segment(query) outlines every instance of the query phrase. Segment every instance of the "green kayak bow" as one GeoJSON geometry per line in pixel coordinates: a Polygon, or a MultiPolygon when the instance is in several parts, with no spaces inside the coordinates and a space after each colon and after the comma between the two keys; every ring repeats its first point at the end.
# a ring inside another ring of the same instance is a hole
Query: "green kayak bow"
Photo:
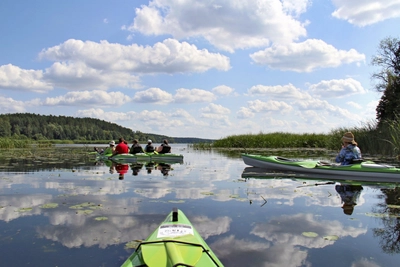
{"type": "Polygon", "coordinates": [[[192,225],[188,219],[182,211],[175,208],[173,210],[160,225],[146,240],[141,242],[134,253],[125,261],[121,267],[145,266],[152,267],[195,266],[200,266],[210,267],[223,265],[197,231],[192,225]]]}

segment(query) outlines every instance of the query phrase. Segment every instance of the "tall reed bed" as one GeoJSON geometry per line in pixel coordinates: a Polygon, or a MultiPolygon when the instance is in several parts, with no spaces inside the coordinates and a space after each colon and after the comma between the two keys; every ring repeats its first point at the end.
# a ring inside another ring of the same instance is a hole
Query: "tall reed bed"
{"type": "Polygon", "coordinates": [[[214,142],[212,147],[221,148],[308,148],[324,148],[330,150],[339,150],[341,146],[341,139],[344,133],[349,131],[353,133],[356,141],[361,149],[364,155],[383,156],[396,156],[400,155],[400,122],[396,121],[391,121],[378,128],[376,122],[368,122],[358,127],[348,128],[338,128],[333,130],[327,134],[308,134],[310,133],[298,134],[281,132],[252,134],[234,135],[223,138],[214,142]]]}
{"type": "Polygon", "coordinates": [[[254,135],[254,134],[237,135],[231,136],[215,141],[213,145],[214,147],[243,148],[325,148],[327,141],[327,135],[321,134],[298,134],[279,132],[269,133],[266,134],[262,133],[254,135]]]}
{"type": "Polygon", "coordinates": [[[32,144],[32,140],[28,139],[23,139],[5,138],[0,138],[0,148],[5,149],[23,148],[27,148],[31,146],[32,144]]]}

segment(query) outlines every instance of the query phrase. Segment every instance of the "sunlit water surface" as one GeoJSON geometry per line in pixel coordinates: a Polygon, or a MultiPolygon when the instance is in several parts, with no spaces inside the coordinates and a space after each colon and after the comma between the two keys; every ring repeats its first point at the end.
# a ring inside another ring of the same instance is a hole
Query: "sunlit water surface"
{"type": "Polygon", "coordinates": [[[115,170],[107,164],[94,162],[94,157],[89,157],[84,161],[67,162],[39,160],[25,164],[16,162],[1,166],[0,179],[0,266],[120,266],[135,249],[125,247],[132,240],[144,239],[151,233],[174,207],[182,209],[225,266],[400,266],[400,189],[395,185],[352,185],[313,180],[242,178],[242,174],[246,166],[241,159],[239,154],[229,157],[217,151],[200,151],[191,149],[184,145],[174,145],[173,152],[185,155],[183,164],[146,166],[130,165],[121,180],[118,170],[124,170],[125,166],[119,166],[115,170]],[[346,193],[353,205],[343,203],[346,193]]]}

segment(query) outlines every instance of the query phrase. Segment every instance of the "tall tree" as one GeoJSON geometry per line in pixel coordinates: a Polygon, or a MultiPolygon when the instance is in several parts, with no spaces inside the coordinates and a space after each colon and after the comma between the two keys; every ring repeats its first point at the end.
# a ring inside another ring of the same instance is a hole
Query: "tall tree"
{"type": "Polygon", "coordinates": [[[372,65],[380,67],[379,71],[373,74],[371,77],[377,81],[375,88],[378,92],[384,92],[376,109],[376,116],[379,125],[386,121],[393,121],[398,119],[400,114],[400,39],[388,37],[382,40],[378,48],[377,55],[372,57],[372,65]]]}
{"type": "Polygon", "coordinates": [[[0,118],[0,137],[10,137],[11,135],[11,125],[8,118],[0,118]]]}

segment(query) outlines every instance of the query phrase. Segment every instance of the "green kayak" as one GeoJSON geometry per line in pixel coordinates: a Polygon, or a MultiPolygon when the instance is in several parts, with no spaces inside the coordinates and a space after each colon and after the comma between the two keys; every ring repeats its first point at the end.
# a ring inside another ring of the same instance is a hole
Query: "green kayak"
{"type": "Polygon", "coordinates": [[[140,266],[156,267],[183,266],[204,266],[208,267],[217,266],[223,266],[223,265],[193,226],[182,211],[175,208],[173,210],[160,225],[146,240],[141,242],[134,253],[121,265],[121,267],[140,266]]]}
{"type": "Polygon", "coordinates": [[[353,180],[371,182],[391,182],[400,183],[400,168],[385,164],[377,164],[371,161],[360,161],[350,165],[341,165],[334,163],[326,162],[315,160],[300,160],[292,159],[276,156],[267,156],[248,154],[242,154],[242,158],[245,164],[255,167],[269,170],[290,171],[299,174],[304,174],[307,176],[313,175],[321,178],[325,177],[330,179],[341,180],[353,180]]]}

